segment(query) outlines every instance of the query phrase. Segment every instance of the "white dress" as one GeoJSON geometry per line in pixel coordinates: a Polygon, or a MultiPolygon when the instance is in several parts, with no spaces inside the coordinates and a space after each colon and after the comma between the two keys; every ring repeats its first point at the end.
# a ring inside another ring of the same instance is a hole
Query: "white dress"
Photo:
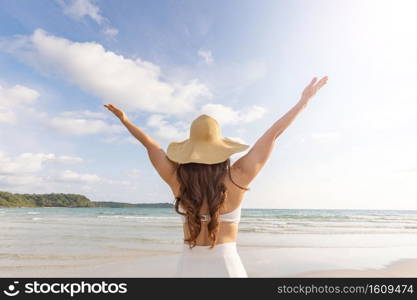
{"type": "MultiPolygon", "coordinates": [[[[247,273],[238,254],[236,242],[226,242],[228,243],[217,244],[212,248],[209,246],[196,246],[191,248],[184,242],[176,270],[175,277],[248,277],[247,273]]],[[[220,215],[220,221],[237,223],[240,221],[241,207],[240,207],[229,213],[220,215]]],[[[184,216],[182,216],[183,222],[185,222],[184,216]]],[[[205,217],[210,217],[202,215],[205,217]]]]}

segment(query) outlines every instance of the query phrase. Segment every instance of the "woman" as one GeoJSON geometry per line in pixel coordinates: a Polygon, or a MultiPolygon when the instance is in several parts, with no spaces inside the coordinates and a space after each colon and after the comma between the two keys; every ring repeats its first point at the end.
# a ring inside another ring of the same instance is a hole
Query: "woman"
{"type": "Polygon", "coordinates": [[[216,120],[206,115],[201,115],[192,122],[189,139],[181,142],[173,142],[168,145],[167,153],[148,135],[129,121],[124,112],[110,104],[104,106],[115,114],[131,133],[135,137],[146,147],[151,162],[161,177],[170,187],[175,197],[175,211],[181,215],[183,220],[184,242],[181,256],[176,271],[176,277],[247,277],[246,271],[240,259],[236,246],[237,235],[243,197],[249,185],[264,165],[271,153],[276,139],[292,122],[298,114],[321,87],[327,83],[327,75],[318,81],[315,76],[304,90],[298,103],[281,118],[272,125],[257,141],[250,151],[239,159],[231,166],[229,157],[233,154],[243,151],[250,147],[221,136],[220,127],[216,120]]]}

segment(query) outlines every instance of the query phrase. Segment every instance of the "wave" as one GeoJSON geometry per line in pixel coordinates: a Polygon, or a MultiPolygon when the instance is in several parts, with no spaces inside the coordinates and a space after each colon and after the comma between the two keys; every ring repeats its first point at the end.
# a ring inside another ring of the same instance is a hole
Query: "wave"
{"type": "Polygon", "coordinates": [[[131,219],[150,220],[170,220],[179,219],[178,217],[170,216],[147,216],[129,215],[98,215],[97,218],[118,218],[131,219]]]}
{"type": "MultiPolygon", "coordinates": [[[[243,209],[241,222],[238,230],[245,232],[258,232],[278,234],[303,233],[310,234],[344,234],[348,233],[361,234],[400,233],[417,234],[417,211],[364,211],[342,210],[277,210],[243,209]]],[[[180,216],[171,209],[127,209],[123,211],[118,209],[97,210],[93,208],[86,210],[60,210],[59,213],[42,211],[42,219],[38,216],[27,216],[41,214],[32,208],[24,210],[14,209],[12,215],[7,215],[7,220],[16,220],[20,223],[28,223],[43,220],[36,226],[55,226],[62,225],[89,230],[104,229],[108,227],[122,227],[129,231],[151,232],[167,232],[171,234],[171,230],[180,228],[182,224],[180,216]]]]}

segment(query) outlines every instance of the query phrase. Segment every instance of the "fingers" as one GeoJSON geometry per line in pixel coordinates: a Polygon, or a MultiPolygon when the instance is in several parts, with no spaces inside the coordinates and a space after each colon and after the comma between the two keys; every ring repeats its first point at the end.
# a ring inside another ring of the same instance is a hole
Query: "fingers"
{"type": "Polygon", "coordinates": [[[103,106],[106,107],[110,112],[115,113],[115,109],[113,105],[109,104],[103,106]]]}
{"type": "Polygon", "coordinates": [[[105,104],[104,107],[105,107],[110,110],[111,110],[111,111],[116,109],[116,107],[111,104],[105,104]]]}
{"type": "MultiPolygon", "coordinates": [[[[326,83],[328,79],[328,76],[325,76],[323,77],[319,80],[317,84],[324,83],[326,83]]],[[[314,85],[317,81],[317,77],[313,77],[313,78],[309,84],[310,85],[314,85]]]]}
{"type": "Polygon", "coordinates": [[[313,78],[310,83],[309,85],[311,86],[314,85],[315,81],[316,83],[317,77],[313,77],[313,78]]]}
{"type": "Polygon", "coordinates": [[[327,83],[328,77],[329,76],[324,76],[317,84],[317,89],[319,89],[327,83]]]}
{"type": "Polygon", "coordinates": [[[319,89],[327,83],[328,77],[329,76],[323,76],[317,83],[317,77],[313,77],[313,78],[309,84],[304,90],[303,93],[303,97],[307,97],[310,98],[314,96],[319,89]]]}
{"type": "Polygon", "coordinates": [[[325,76],[322,78],[317,82],[317,77],[314,77],[310,83],[309,86],[313,87],[316,90],[320,89],[323,86],[327,83],[328,77],[329,76],[325,76]]]}

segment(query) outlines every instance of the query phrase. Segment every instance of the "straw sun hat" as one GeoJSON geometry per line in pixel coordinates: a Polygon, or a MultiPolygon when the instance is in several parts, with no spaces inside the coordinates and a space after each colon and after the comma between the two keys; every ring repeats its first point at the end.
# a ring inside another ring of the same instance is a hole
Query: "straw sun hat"
{"type": "Polygon", "coordinates": [[[167,152],[168,159],[178,163],[189,163],[193,162],[197,163],[214,164],[222,162],[228,159],[232,154],[246,150],[250,146],[248,145],[239,143],[231,139],[221,135],[219,123],[213,118],[204,114],[196,118],[191,125],[189,138],[180,142],[172,142],[168,145],[167,152]]]}

